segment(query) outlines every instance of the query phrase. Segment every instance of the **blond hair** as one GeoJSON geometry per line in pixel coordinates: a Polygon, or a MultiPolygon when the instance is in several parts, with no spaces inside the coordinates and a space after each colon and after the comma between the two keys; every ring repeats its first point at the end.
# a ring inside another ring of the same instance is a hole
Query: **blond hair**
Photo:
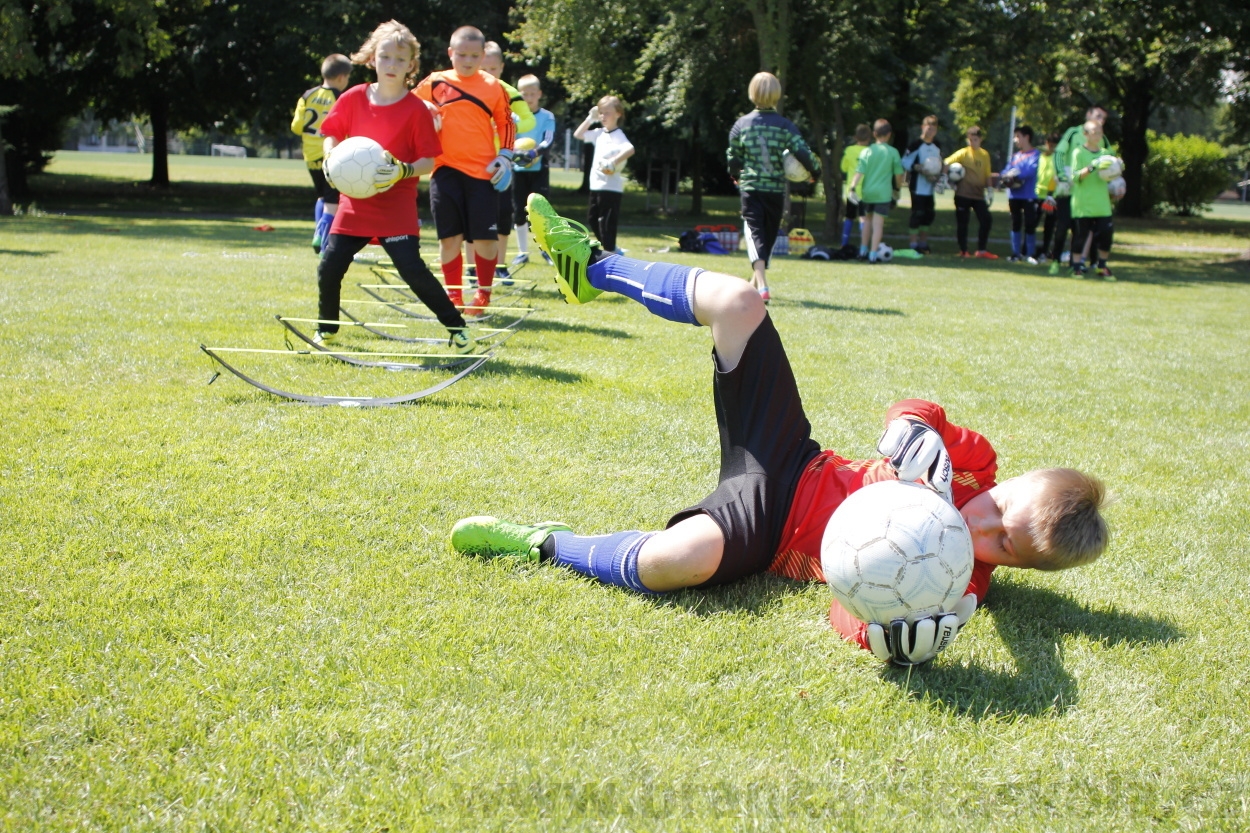
{"type": "Polygon", "coordinates": [[[483,46],[483,56],[494,56],[499,57],[502,62],[503,58],[503,51],[501,46],[495,41],[486,41],[483,46]]]}
{"type": "Polygon", "coordinates": [[[623,121],[625,113],[624,105],[621,99],[614,95],[606,95],[601,98],[597,104],[600,110],[610,107],[614,109],[618,115],[618,121],[623,121]]]}
{"type": "Polygon", "coordinates": [[[358,50],[351,55],[351,63],[376,69],[375,61],[376,51],[383,42],[391,41],[408,48],[413,62],[412,70],[404,78],[406,86],[411,87],[415,84],[419,69],[419,42],[407,26],[393,19],[377,26],[358,50]]]}
{"type": "Polygon", "coordinates": [[[748,97],[757,108],[764,109],[771,109],[775,108],[782,94],[782,88],[779,79],[770,72],[760,72],[755,74],[749,83],[748,92],[748,97]]]}
{"type": "Polygon", "coordinates": [[[1044,570],[1060,570],[1083,565],[1096,560],[1105,550],[1109,541],[1109,529],[1100,512],[1108,503],[1105,487],[1100,480],[1071,468],[1052,468],[1032,471],[1022,476],[1036,483],[1033,514],[1029,529],[1033,544],[1040,557],[1034,567],[1044,570]]]}
{"type": "Polygon", "coordinates": [[[541,89],[541,84],[540,79],[535,75],[529,74],[521,77],[516,84],[518,90],[530,88],[536,88],[541,89]]]}
{"type": "Polygon", "coordinates": [[[939,127],[939,120],[937,116],[932,114],[925,117],[922,122],[922,126],[931,124],[939,127]]]}

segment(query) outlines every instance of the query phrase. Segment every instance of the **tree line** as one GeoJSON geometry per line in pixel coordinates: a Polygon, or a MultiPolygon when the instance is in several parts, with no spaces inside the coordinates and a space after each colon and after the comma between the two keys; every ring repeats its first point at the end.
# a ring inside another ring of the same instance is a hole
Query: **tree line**
{"type": "Polygon", "coordinates": [[[728,187],[723,155],[728,127],[747,107],[745,84],[761,68],[777,74],[786,89],[783,111],[801,126],[821,158],[831,221],[838,213],[841,147],[858,122],[887,117],[902,145],[927,113],[938,112],[950,137],[972,124],[989,125],[1016,106],[1020,120],[1044,131],[1076,124],[1091,103],[1101,103],[1113,113],[1108,128],[1125,161],[1128,191],[1118,210],[1136,216],[1148,210],[1142,179],[1150,120],[1166,107],[1224,107],[1234,140],[1250,144],[1250,19],[1241,0],[960,0],[630,0],[519,0],[450,4],[435,0],[396,3],[371,0],[291,0],[282,4],[214,0],[0,0],[0,142],[11,191],[18,200],[29,197],[26,176],[41,169],[71,119],[90,106],[101,119],[146,116],[154,129],[152,184],[169,184],[165,138],[171,130],[248,128],[281,134],[298,93],[314,83],[319,59],[330,52],[350,52],[377,22],[394,17],[406,22],[422,42],[422,70],[444,67],[447,38],[456,26],[473,22],[510,52],[509,76],[533,71],[545,77],[549,106],[567,121],[580,119],[583,109],[609,91],[630,103],[627,128],[641,155],[679,155],[692,179],[697,210],[703,191],[728,187]]]}

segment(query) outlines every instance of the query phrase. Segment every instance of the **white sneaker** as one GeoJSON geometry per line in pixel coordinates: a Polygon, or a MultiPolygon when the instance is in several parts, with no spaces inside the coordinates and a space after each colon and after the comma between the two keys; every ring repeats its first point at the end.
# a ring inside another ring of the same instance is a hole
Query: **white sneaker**
{"type": "Polygon", "coordinates": [[[1028,256],[1025,260],[1025,262],[1031,265],[1038,265],[1039,263],[1038,259],[1032,256],[1028,256]]]}
{"type": "Polygon", "coordinates": [[[511,264],[514,267],[519,265],[528,263],[529,259],[528,253],[524,252],[519,253],[512,259],[511,264]]]}
{"type": "Polygon", "coordinates": [[[323,346],[332,344],[338,334],[319,330],[317,330],[314,334],[312,340],[314,345],[319,346],[323,346]]]}

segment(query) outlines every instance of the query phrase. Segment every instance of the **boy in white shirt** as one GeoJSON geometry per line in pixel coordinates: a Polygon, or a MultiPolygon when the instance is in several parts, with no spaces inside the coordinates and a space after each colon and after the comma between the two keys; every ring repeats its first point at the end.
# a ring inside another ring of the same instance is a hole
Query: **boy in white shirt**
{"type": "Polygon", "coordinates": [[[617,96],[609,95],[603,97],[574,132],[574,137],[595,146],[590,176],[590,198],[588,210],[588,227],[598,239],[604,252],[617,251],[616,240],[624,183],[621,172],[624,162],[636,152],[619,125],[624,115],[622,102],[617,96]],[[591,125],[597,122],[601,124],[600,128],[591,129],[591,125]]]}

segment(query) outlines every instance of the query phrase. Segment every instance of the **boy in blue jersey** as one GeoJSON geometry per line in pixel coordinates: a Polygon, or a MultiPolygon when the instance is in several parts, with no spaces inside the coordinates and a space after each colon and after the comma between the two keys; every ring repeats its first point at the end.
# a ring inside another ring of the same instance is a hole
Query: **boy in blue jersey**
{"type": "Polygon", "coordinates": [[[855,175],[850,184],[851,199],[856,199],[856,187],[863,185],[859,195],[861,208],[870,216],[870,221],[865,222],[861,238],[860,258],[866,256],[869,263],[876,263],[883,242],[885,218],[896,203],[902,186],[904,171],[899,153],[890,143],[893,129],[887,120],[879,119],[872,125],[875,142],[860,154],[855,175]]]}
{"type": "Polygon", "coordinates": [[[321,65],[323,83],[304,92],[297,103],[291,125],[292,132],[301,137],[303,154],[317,197],[314,211],[315,229],[312,246],[315,253],[320,254],[323,244],[328,242],[329,232],[339,201],[339,193],[327,181],[322,170],[324,152],[321,125],[340,94],[348,86],[352,65],[350,59],[338,53],[326,56],[321,65]]]}
{"type": "Polygon", "coordinates": [[[547,153],[555,138],[555,117],[550,111],[540,106],[542,96],[541,83],[537,76],[530,74],[518,79],[517,88],[535,119],[535,125],[531,130],[518,132],[518,143],[523,139],[531,139],[536,144],[532,150],[520,151],[516,154],[512,189],[514,218],[518,252],[512,263],[518,265],[528,262],[529,229],[526,205],[530,193],[538,193],[546,196],[549,192],[549,169],[544,164],[547,153]]]}
{"type": "Polygon", "coordinates": [[[902,166],[906,172],[912,207],[909,222],[911,248],[922,254],[931,253],[927,237],[927,229],[935,221],[935,186],[940,178],[943,165],[943,156],[940,145],[935,141],[939,126],[937,115],[929,115],[923,119],[921,137],[911,143],[902,159],[902,166]]]}
{"type": "Polygon", "coordinates": [[[747,93],[756,109],[736,121],[729,133],[727,160],[730,173],[740,189],[741,211],[746,232],[747,252],[753,269],[752,284],[767,304],[770,299],[766,271],[781,222],[787,185],[783,159],[786,150],[795,156],[813,178],[819,177],[819,167],[795,125],[775,111],[782,92],[780,81],[771,73],[759,72],[751,79],[747,93]]]}
{"type": "Polygon", "coordinates": [[[1012,157],[1000,177],[1002,184],[1009,189],[1009,205],[1012,223],[1011,238],[1012,252],[1008,262],[1020,262],[1025,260],[1032,265],[1037,265],[1035,237],[1037,223],[1036,192],[1040,153],[1033,145],[1034,132],[1030,126],[1022,125],[1015,130],[1014,141],[1018,150],[1012,157]]]}

